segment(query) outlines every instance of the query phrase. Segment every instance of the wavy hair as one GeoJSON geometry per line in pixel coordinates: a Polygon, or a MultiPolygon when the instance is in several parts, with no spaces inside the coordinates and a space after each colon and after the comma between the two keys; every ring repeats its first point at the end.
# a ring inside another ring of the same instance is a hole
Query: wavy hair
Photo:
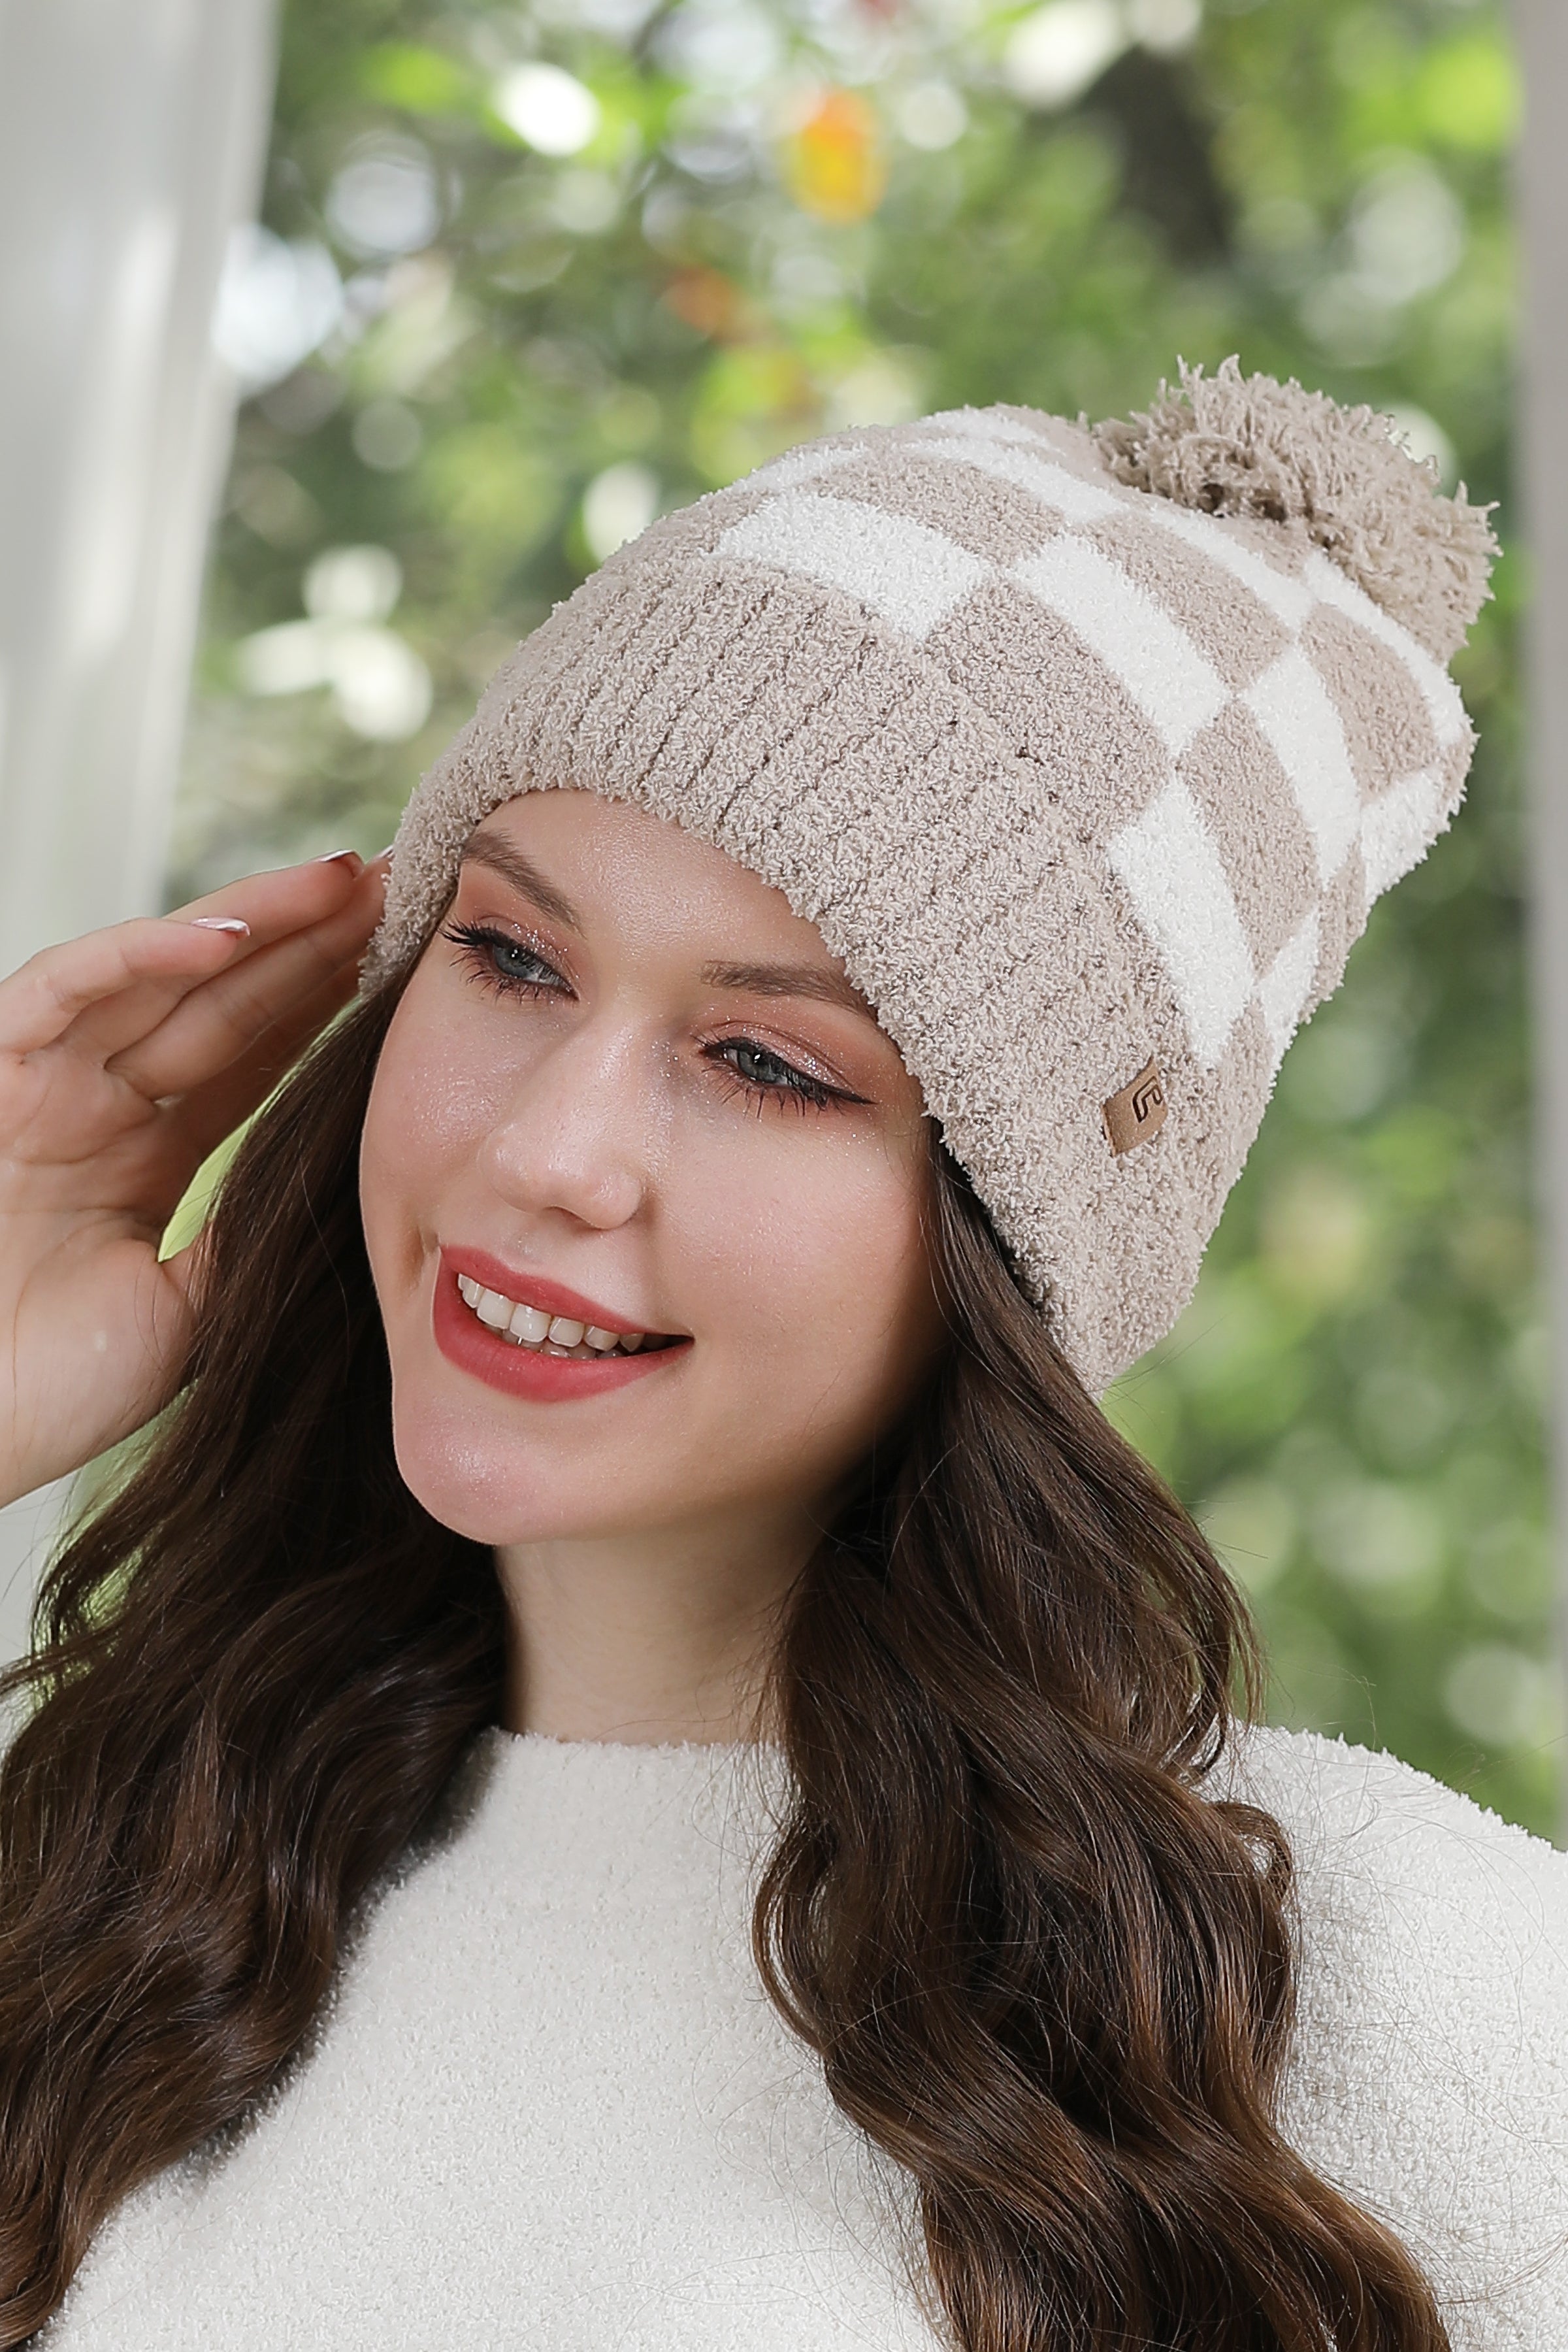
{"type": "MultiPolygon", "coordinates": [[[[1205,1792],[1256,1661],[1242,1606],[1192,1521],[1086,1397],[1022,1296],[965,1179],[940,1147],[930,1245],[952,1341],[908,1428],[886,1446],[793,1592],[769,1676],[769,1711],[793,1770],[791,1802],[758,1895],[753,1935],[761,1976],[785,2019],[820,2054],[831,2096],[918,2184],[928,2308],[964,2352],[1444,2352],[1449,2340],[1418,2269],[1385,2230],[1314,2175],[1281,2139],[1274,2116],[1292,2014],[1288,1845],[1269,1815],[1205,1792]]],[[[396,989],[366,1000],[328,1033],[248,1131],[214,1211],[211,1273],[183,1385],[129,1477],[71,1537],[40,1589],[32,1655],[0,1682],[19,1722],[0,1766],[0,2347],[21,2345],[56,2311],[95,2232],[127,2192],[241,2115],[298,2053],[333,1974],[348,1915],[431,1814],[468,1742],[501,1709],[506,1621],[489,1552],[436,1524],[401,1483],[392,1449],[389,1366],[358,1213],[358,1135],[396,989]]]]}

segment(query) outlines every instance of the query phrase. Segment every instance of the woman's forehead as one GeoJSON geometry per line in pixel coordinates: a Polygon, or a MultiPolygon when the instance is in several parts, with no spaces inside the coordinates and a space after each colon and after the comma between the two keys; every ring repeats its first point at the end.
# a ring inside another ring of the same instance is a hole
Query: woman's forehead
{"type": "Polygon", "coordinates": [[[784,894],[727,853],[670,820],[596,793],[552,789],[522,793],[491,812],[470,834],[463,850],[463,863],[497,874],[549,914],[580,931],[592,920],[653,920],[666,932],[677,926],[695,934],[715,927],[727,934],[770,940],[797,961],[812,963],[841,978],[845,1000],[868,1010],[814,924],[793,910],[784,894]]]}

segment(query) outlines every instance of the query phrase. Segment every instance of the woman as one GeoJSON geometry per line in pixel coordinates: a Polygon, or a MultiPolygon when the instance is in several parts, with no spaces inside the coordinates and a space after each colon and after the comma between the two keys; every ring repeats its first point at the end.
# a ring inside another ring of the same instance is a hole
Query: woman
{"type": "Polygon", "coordinates": [[[503,2347],[818,2352],[951,2343],[968,2352],[1422,2352],[1568,2342],[1568,1865],[1398,1764],[1309,1738],[1237,1731],[1256,1676],[1244,1612],[1198,1532],[1091,1401],[1177,1313],[1295,1024],[1335,982],[1373,896],[1418,857],[1457,804],[1470,739],[1442,666],[1485,593],[1485,518],[1436,493],[1374,417],[1228,368],[1098,434],[1023,411],[971,412],[815,445],[647,532],[525,645],[410,806],[388,867],[329,859],[39,956],[0,992],[9,1418],[1,1493],[22,1493],[154,1419],[145,1451],[54,1566],[0,1787],[0,2342],[88,2347],[503,2347]],[[159,1263],[159,1238],[192,1172],[350,996],[361,992],[253,1122],[201,1241],[159,1263]]]}

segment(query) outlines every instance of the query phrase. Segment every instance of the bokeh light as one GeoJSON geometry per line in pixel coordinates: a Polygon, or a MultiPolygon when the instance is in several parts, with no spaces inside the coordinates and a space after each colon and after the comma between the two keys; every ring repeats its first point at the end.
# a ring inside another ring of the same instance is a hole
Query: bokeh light
{"type": "Polygon", "coordinates": [[[498,116],[525,142],[543,155],[573,156],[591,142],[599,126],[601,111],[591,91],[573,76],[549,64],[529,62],[510,68],[496,81],[491,100],[498,116]]]}

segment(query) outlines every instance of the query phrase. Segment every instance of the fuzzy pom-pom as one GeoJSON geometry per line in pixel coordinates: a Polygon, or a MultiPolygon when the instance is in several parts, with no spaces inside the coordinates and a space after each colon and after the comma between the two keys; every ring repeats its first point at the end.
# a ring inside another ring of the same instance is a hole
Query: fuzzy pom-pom
{"type": "Polygon", "coordinates": [[[1442,661],[1458,648],[1489,593],[1488,574],[1498,548],[1486,507],[1470,504],[1462,485],[1452,499],[1440,493],[1434,461],[1418,462],[1396,441],[1390,418],[1369,406],[1343,408],[1326,394],[1260,374],[1243,376],[1234,355],[1211,377],[1182,362],[1178,387],[1163,383],[1148,412],[1093,427],[1099,448],[1118,480],[1213,514],[1263,518],[1318,544],[1377,604],[1442,661]]]}

